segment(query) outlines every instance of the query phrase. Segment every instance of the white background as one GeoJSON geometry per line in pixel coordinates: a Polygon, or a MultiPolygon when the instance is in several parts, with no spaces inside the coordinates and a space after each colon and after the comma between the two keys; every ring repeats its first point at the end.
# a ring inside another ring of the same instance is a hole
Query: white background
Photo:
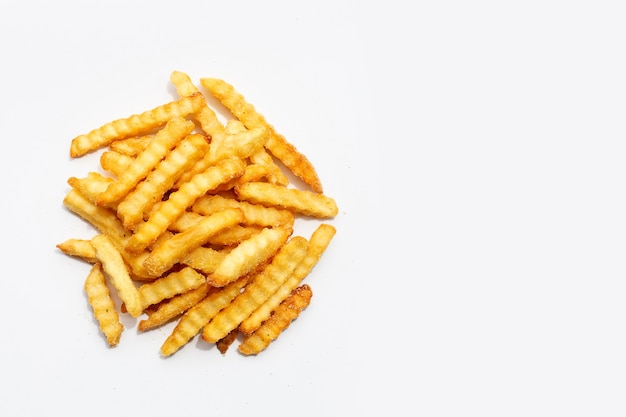
{"type": "Polygon", "coordinates": [[[626,10],[620,1],[345,1],[190,1],[4,1],[0,6],[0,113],[3,234],[0,365],[0,416],[75,415],[274,415],[331,416],[363,414],[395,416],[622,416],[626,414],[626,144],[626,10]],[[106,122],[154,107],[176,96],[168,78],[172,70],[186,71],[192,78],[221,77],[234,84],[265,117],[315,164],[327,194],[335,198],[341,211],[333,222],[339,232],[307,281],[315,292],[310,306],[275,343],[257,357],[243,357],[233,349],[224,356],[196,339],[167,360],[158,353],[171,327],[140,334],[131,319],[118,347],[108,348],[93,319],[81,286],[89,267],[60,253],[54,246],[70,237],[90,237],[93,231],[62,207],[68,177],[84,175],[98,163],[93,157],[69,160],[70,139],[106,122]]]}

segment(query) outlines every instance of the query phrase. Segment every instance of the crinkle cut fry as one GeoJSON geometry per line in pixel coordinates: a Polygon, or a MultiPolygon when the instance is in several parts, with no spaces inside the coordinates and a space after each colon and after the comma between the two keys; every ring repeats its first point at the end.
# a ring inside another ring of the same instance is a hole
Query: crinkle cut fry
{"type": "Polygon", "coordinates": [[[153,130],[162,126],[169,120],[175,117],[186,117],[191,114],[196,112],[206,102],[204,97],[200,92],[165,104],[139,114],[132,115],[126,118],[118,119],[103,125],[85,134],[79,135],[72,140],[70,150],[70,156],[73,158],[79,157],[108,145],[116,140],[147,134],[153,130]]]}
{"type": "Polygon", "coordinates": [[[206,282],[199,287],[173,297],[158,304],[155,310],[148,313],[148,318],[141,320],[138,325],[138,331],[147,331],[166,323],[178,317],[206,297],[211,288],[206,282]]]}
{"type": "Polygon", "coordinates": [[[124,328],[121,322],[109,289],[106,283],[106,279],[101,267],[100,262],[96,262],[92,267],[84,283],[84,289],[88,297],[88,301],[92,308],[94,316],[99,323],[100,329],[105,336],[109,345],[114,347],[118,344],[124,328]]]}
{"type": "Polygon", "coordinates": [[[264,322],[257,330],[250,335],[245,337],[241,344],[238,347],[239,352],[245,355],[256,355],[268,347],[270,343],[277,339],[282,332],[291,324],[310,303],[312,292],[310,288],[306,283],[295,289],[290,296],[285,299],[273,313],[271,317],[264,322]]]}
{"type": "Polygon", "coordinates": [[[281,135],[276,132],[273,126],[271,126],[261,114],[257,112],[254,106],[246,101],[243,95],[234,89],[232,85],[220,79],[214,78],[202,78],[200,81],[202,85],[226,107],[249,129],[254,127],[263,126],[268,129],[269,135],[265,147],[289,169],[295,175],[311,187],[312,190],[318,193],[323,193],[322,184],[314,167],[309,160],[281,135]]]}

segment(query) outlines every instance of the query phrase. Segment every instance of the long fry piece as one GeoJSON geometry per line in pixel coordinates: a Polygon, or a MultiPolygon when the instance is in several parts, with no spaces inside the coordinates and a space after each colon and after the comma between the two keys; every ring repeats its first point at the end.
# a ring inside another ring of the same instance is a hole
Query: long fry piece
{"type": "Polygon", "coordinates": [[[105,336],[109,345],[114,346],[118,345],[124,328],[121,322],[106,282],[105,276],[102,271],[100,262],[96,262],[92,267],[84,283],[84,289],[88,297],[88,301],[92,308],[94,316],[99,323],[101,331],[105,336]]]}

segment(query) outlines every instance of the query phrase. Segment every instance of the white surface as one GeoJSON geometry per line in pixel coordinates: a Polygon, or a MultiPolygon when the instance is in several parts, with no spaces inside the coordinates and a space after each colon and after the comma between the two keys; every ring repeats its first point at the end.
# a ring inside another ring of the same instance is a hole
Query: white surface
{"type": "Polygon", "coordinates": [[[53,2],[4,2],[0,5],[2,169],[4,196],[3,273],[0,416],[72,414],[89,415],[358,415],[487,416],[624,416],[626,380],[626,163],[626,32],[624,7],[619,1],[441,2],[379,2],[319,1],[300,6],[290,2],[73,2],[61,0],[53,2]],[[90,236],[92,232],[62,207],[67,177],[87,172],[95,161],[68,159],[70,139],[105,122],[146,109],[174,96],[167,77],[176,68],[196,79],[213,75],[230,81],[315,164],[328,194],[336,198],[341,212],[333,222],[339,233],[308,281],[315,293],[311,305],[280,339],[257,357],[243,357],[233,349],[224,356],[195,340],[167,360],[157,353],[168,328],[138,335],[131,321],[117,349],[106,348],[81,288],[88,267],[59,253],[54,245],[70,237],[90,236]]]}

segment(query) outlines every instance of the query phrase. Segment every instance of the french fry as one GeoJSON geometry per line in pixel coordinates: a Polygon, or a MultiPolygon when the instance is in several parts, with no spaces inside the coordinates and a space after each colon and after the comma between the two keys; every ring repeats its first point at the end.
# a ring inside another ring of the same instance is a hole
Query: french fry
{"type": "Polygon", "coordinates": [[[239,244],[238,246],[228,253],[217,267],[214,272],[207,277],[208,282],[212,285],[217,287],[221,287],[247,274],[259,265],[274,255],[285,242],[292,233],[292,229],[284,228],[265,228],[255,235],[239,244]]]}
{"type": "Polygon", "coordinates": [[[274,312],[271,317],[267,320],[253,333],[245,338],[238,347],[239,352],[245,355],[255,355],[267,348],[272,341],[276,340],[279,336],[299,315],[310,303],[312,292],[308,285],[304,284],[294,290],[292,294],[284,300],[274,312]]]}
{"type": "Polygon", "coordinates": [[[147,331],[167,323],[183,314],[183,313],[206,297],[211,287],[205,282],[197,288],[188,291],[173,297],[158,304],[155,310],[148,313],[148,318],[141,320],[138,324],[138,331],[147,331]]]}
{"type": "Polygon", "coordinates": [[[257,127],[264,127],[268,129],[269,135],[265,147],[289,169],[299,178],[309,185],[314,192],[321,193],[323,192],[322,184],[314,167],[309,160],[281,135],[276,132],[273,127],[266,121],[265,117],[258,112],[252,104],[248,103],[242,94],[235,90],[233,86],[222,79],[212,78],[202,78],[200,81],[203,86],[227,108],[249,129],[257,127]]]}
{"type": "Polygon", "coordinates": [[[214,343],[221,339],[234,329],[277,290],[293,271],[306,254],[308,241],[304,238],[297,235],[285,243],[267,266],[260,272],[254,276],[243,292],[238,295],[233,301],[218,313],[204,328],[202,334],[203,339],[210,343],[214,343]]]}
{"type": "Polygon", "coordinates": [[[245,218],[243,223],[249,225],[255,225],[269,227],[287,226],[290,227],[294,224],[294,216],[291,211],[278,209],[274,207],[268,207],[258,204],[254,204],[244,201],[240,201],[233,198],[227,198],[220,195],[206,195],[201,197],[192,205],[192,211],[205,215],[227,208],[237,208],[242,210],[245,218]]]}
{"type": "Polygon", "coordinates": [[[180,118],[175,118],[168,121],[163,129],[159,130],[155,137],[148,145],[145,150],[140,153],[126,171],[114,182],[108,186],[107,190],[98,197],[97,203],[100,205],[117,201],[123,197],[150,173],[154,168],[168,153],[173,148],[186,136],[191,133],[195,125],[190,121],[180,118]]]}
{"type": "Polygon", "coordinates": [[[146,179],[138,184],[136,188],[124,197],[117,207],[117,214],[127,229],[132,229],[134,225],[141,221],[153,206],[162,199],[166,192],[170,190],[178,177],[208,150],[208,144],[204,136],[195,134],[188,136],[180,142],[176,148],[167,154],[165,158],[157,164],[154,170],[147,175],[146,179]]]}
{"type": "Polygon", "coordinates": [[[237,329],[233,329],[233,330],[221,339],[216,342],[216,346],[222,355],[224,355],[236,339],[238,334],[238,330],[237,329]]]}
{"type": "Polygon", "coordinates": [[[319,218],[330,218],[335,217],[338,213],[338,208],[334,199],[325,195],[309,191],[292,188],[283,187],[268,183],[258,182],[241,184],[235,187],[235,191],[240,199],[253,203],[282,208],[307,216],[319,218]]]}
{"type": "MultiPolygon", "coordinates": [[[[82,178],[70,177],[67,182],[71,187],[76,189],[89,200],[95,203],[99,195],[113,182],[112,178],[103,176],[102,174],[95,172],[89,172],[86,177],[82,178]]],[[[114,203],[110,207],[115,208],[114,203]]]]}
{"type": "Polygon", "coordinates": [[[94,316],[99,323],[100,329],[105,336],[108,344],[111,346],[117,346],[119,342],[124,329],[112,298],[99,262],[96,262],[92,267],[84,283],[84,289],[87,295],[89,304],[92,307],[94,316]]]}
{"type": "Polygon", "coordinates": [[[138,289],[143,305],[144,310],[149,306],[199,287],[206,283],[206,278],[191,268],[187,267],[178,271],[167,274],[152,282],[141,285],[138,289]]]}
{"type": "Polygon", "coordinates": [[[113,286],[116,288],[118,295],[123,302],[130,315],[135,318],[142,314],[143,310],[143,305],[140,294],[129,273],[122,257],[107,235],[100,234],[92,237],[91,242],[96,251],[96,257],[102,265],[103,269],[110,279],[113,286]]]}
{"type": "Polygon", "coordinates": [[[189,182],[185,183],[176,191],[171,194],[167,200],[160,204],[157,210],[150,215],[148,221],[140,223],[132,237],[130,238],[126,247],[130,252],[138,252],[143,250],[156,240],[168,227],[179,216],[199,197],[220,184],[228,181],[242,174],[244,167],[243,161],[239,159],[226,159],[209,168],[205,171],[194,176],[189,182]]]}
{"type": "Polygon", "coordinates": [[[144,265],[149,272],[155,276],[159,276],[184,259],[184,257],[207,242],[211,236],[227,228],[235,225],[243,221],[244,217],[242,210],[234,208],[228,208],[205,217],[192,227],[180,233],[174,235],[155,248],[145,260],[144,265]]]}
{"type": "Polygon", "coordinates": [[[102,168],[112,174],[116,177],[122,177],[123,173],[127,171],[130,166],[134,161],[134,157],[129,156],[118,152],[110,150],[103,152],[100,156],[100,163],[102,168]]]}
{"type": "Polygon", "coordinates": [[[57,244],[57,248],[67,255],[70,256],[81,258],[89,263],[93,263],[97,262],[95,250],[91,244],[90,240],[80,239],[68,239],[61,243],[57,244]]]}
{"type": "Polygon", "coordinates": [[[325,250],[336,233],[336,229],[331,224],[321,224],[312,234],[307,248],[307,252],[303,260],[298,264],[293,272],[277,290],[260,306],[248,317],[240,324],[239,329],[243,334],[250,334],[256,330],[264,321],[270,317],[272,313],[280,304],[301,282],[310,272],[317,263],[325,250]]]}
{"type": "Polygon", "coordinates": [[[198,247],[182,259],[180,263],[191,267],[207,275],[213,273],[216,268],[222,261],[228,252],[228,250],[217,250],[205,247],[198,247]]]}
{"type": "Polygon", "coordinates": [[[216,314],[231,302],[248,282],[247,278],[244,277],[230,284],[223,288],[210,292],[208,296],[185,312],[171,333],[162,345],[161,350],[162,355],[166,356],[170,356],[191,340],[216,314]]]}
{"type": "Polygon", "coordinates": [[[197,111],[205,102],[205,97],[198,93],[157,107],[142,113],[133,115],[127,118],[117,119],[87,133],[76,137],[72,140],[70,150],[70,157],[76,158],[99,149],[108,145],[114,141],[131,137],[144,135],[164,125],[170,120],[176,117],[185,117],[197,111]]]}
{"type": "Polygon", "coordinates": [[[154,135],[144,135],[146,136],[133,137],[112,142],[109,146],[110,150],[133,158],[145,150],[150,143],[154,139],[154,135]]]}

